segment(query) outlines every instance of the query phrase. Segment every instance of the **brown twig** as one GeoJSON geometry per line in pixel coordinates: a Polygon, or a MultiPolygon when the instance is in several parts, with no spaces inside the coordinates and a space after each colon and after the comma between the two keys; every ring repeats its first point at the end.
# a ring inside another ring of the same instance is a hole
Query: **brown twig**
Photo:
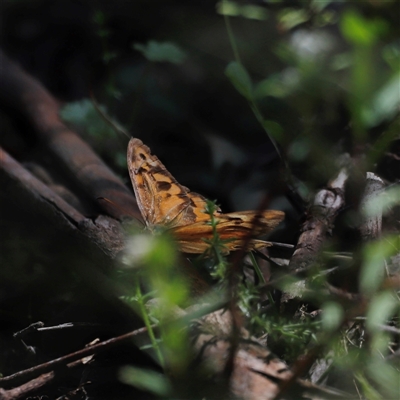
{"type": "MultiPolygon", "coordinates": [[[[54,371],[47,373],[43,374],[17,387],[7,390],[0,388],[0,400],[16,400],[24,397],[25,399],[27,395],[40,389],[46,385],[53,382],[56,377],[56,373],[54,371]]],[[[67,368],[73,368],[82,365],[82,360],[77,360],[77,361],[67,364],[67,368]]]]}
{"type": "Polygon", "coordinates": [[[141,334],[147,332],[147,328],[145,327],[127,333],[104,341],[77,351],[30,368],[2,378],[0,378],[0,384],[2,387],[14,385],[21,381],[29,379],[40,374],[44,374],[54,370],[59,366],[68,364],[75,361],[83,358],[109,349],[109,348],[141,334]]]}
{"type": "MultiPolygon", "coordinates": [[[[0,386],[3,387],[14,385],[21,381],[29,379],[40,374],[46,373],[61,365],[66,365],[82,358],[107,350],[111,347],[138,336],[147,332],[147,327],[143,327],[127,333],[104,341],[50,361],[2,378],[0,378],[0,386]]],[[[222,305],[226,305],[226,303],[216,303],[212,305],[206,305],[197,309],[190,313],[183,313],[183,315],[166,323],[164,327],[169,324],[173,325],[177,323],[181,326],[188,326],[190,321],[204,316],[219,309],[222,305]]],[[[152,329],[157,329],[157,325],[151,325],[152,329]]]]}

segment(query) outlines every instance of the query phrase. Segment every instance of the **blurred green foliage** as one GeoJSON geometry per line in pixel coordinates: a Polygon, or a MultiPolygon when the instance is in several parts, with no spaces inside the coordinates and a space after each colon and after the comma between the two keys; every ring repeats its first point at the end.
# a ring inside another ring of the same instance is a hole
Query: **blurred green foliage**
{"type": "Polygon", "coordinates": [[[170,42],[164,42],[162,43],[152,40],[145,45],[137,43],[136,42],[133,46],[134,49],[140,51],[149,61],[156,62],[168,62],[176,64],[182,63],[186,57],[185,53],[175,44],[170,42]]]}

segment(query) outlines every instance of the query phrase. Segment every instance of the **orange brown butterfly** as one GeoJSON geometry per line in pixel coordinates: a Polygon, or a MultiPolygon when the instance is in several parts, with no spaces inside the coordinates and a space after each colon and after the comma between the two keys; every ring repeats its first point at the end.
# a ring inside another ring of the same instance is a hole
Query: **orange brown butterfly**
{"type": "MultiPolygon", "coordinates": [[[[164,227],[171,233],[178,243],[180,250],[185,253],[200,254],[207,250],[209,246],[204,239],[211,239],[213,235],[213,229],[210,214],[206,211],[207,199],[199,194],[192,192],[187,188],[179,184],[156,156],[151,154],[150,150],[140,139],[132,138],[128,145],[127,158],[128,168],[139,209],[148,228],[152,231],[157,227],[164,227]]],[[[225,247],[227,252],[237,250],[242,246],[244,239],[251,235],[251,239],[247,250],[254,250],[270,246],[272,243],[254,238],[272,231],[284,218],[284,212],[274,210],[266,210],[260,213],[253,211],[243,211],[224,214],[217,207],[213,216],[217,223],[216,229],[221,239],[226,241],[225,247]],[[253,223],[256,218],[257,223],[253,223]]]]}

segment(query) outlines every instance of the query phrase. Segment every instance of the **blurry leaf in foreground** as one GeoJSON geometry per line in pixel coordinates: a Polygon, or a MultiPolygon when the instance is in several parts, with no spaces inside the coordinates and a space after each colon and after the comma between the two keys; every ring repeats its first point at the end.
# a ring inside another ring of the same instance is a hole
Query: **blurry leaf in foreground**
{"type": "Polygon", "coordinates": [[[178,261],[176,245],[170,236],[164,232],[151,235],[149,232],[131,233],[126,245],[122,261],[127,267],[134,268],[139,266],[143,272],[147,283],[152,291],[156,291],[156,296],[163,300],[163,306],[167,307],[182,303],[186,301],[188,297],[188,287],[187,283],[177,267],[178,261]]]}
{"type": "Polygon", "coordinates": [[[351,53],[347,52],[344,52],[339,54],[335,55],[331,58],[331,67],[333,71],[337,71],[349,68],[352,64],[353,61],[351,53]]]}
{"type": "Polygon", "coordinates": [[[186,55],[183,50],[173,43],[169,42],[158,42],[151,40],[146,45],[138,43],[134,43],[133,46],[134,49],[140,51],[149,61],[158,62],[169,62],[174,64],[178,64],[182,63],[186,59],[186,55]]]}
{"type": "Polygon", "coordinates": [[[255,5],[243,5],[242,8],[241,13],[244,18],[259,20],[266,20],[268,16],[268,11],[263,7],[255,5]]]}
{"type": "Polygon", "coordinates": [[[273,75],[259,82],[256,86],[254,92],[255,97],[262,98],[268,96],[279,98],[284,98],[290,95],[298,89],[301,83],[301,78],[298,69],[294,68],[287,68],[280,74],[273,75]]]}
{"type": "Polygon", "coordinates": [[[282,127],[278,122],[271,120],[264,120],[263,123],[264,128],[265,128],[272,137],[278,142],[282,140],[284,136],[284,131],[282,127]]]}
{"type": "Polygon", "coordinates": [[[396,205],[400,205],[400,187],[394,186],[382,191],[379,195],[374,197],[366,203],[363,209],[364,215],[367,217],[373,217],[380,213],[386,214],[390,209],[396,205]]]}
{"type": "Polygon", "coordinates": [[[385,271],[384,264],[385,260],[398,252],[399,250],[396,245],[397,241],[395,235],[384,237],[377,241],[366,243],[364,246],[364,254],[363,256],[364,260],[362,268],[360,272],[360,288],[362,292],[367,295],[375,292],[380,286],[384,277],[385,271]]]}
{"type": "Polygon", "coordinates": [[[341,30],[343,35],[349,42],[359,46],[370,46],[377,42],[379,37],[387,31],[388,27],[384,20],[379,18],[371,19],[364,18],[361,14],[351,9],[344,13],[341,22],[341,30]]]}
{"type": "Polygon", "coordinates": [[[392,119],[397,114],[400,112],[400,72],[397,72],[389,81],[374,94],[371,105],[363,109],[363,118],[367,126],[371,127],[375,126],[384,121],[392,119]]]}
{"type": "Polygon", "coordinates": [[[388,364],[386,360],[380,356],[373,357],[367,365],[367,372],[370,377],[380,389],[380,391],[378,399],[394,399],[399,398],[400,388],[400,377],[399,370],[388,364]]]}
{"type": "Polygon", "coordinates": [[[363,373],[357,372],[354,376],[357,383],[357,387],[360,387],[363,398],[370,400],[382,400],[382,398],[380,394],[369,381],[365,376],[363,373]]]}
{"type": "Polygon", "coordinates": [[[165,397],[171,395],[171,387],[170,383],[167,378],[163,375],[155,371],[138,368],[131,366],[127,366],[120,369],[119,374],[119,379],[124,383],[138,388],[147,391],[156,395],[165,397]]]}
{"type": "Polygon", "coordinates": [[[245,18],[259,20],[263,20],[267,19],[268,15],[268,11],[264,7],[256,5],[241,5],[235,2],[229,1],[222,1],[217,3],[216,8],[218,14],[235,17],[240,16],[245,18]]]}
{"type": "Polygon", "coordinates": [[[278,98],[283,98],[289,94],[288,88],[287,88],[282,80],[281,76],[277,75],[273,75],[263,80],[258,83],[257,84],[254,91],[255,97],[260,98],[267,97],[265,96],[270,96],[278,98]]]}
{"type": "Polygon", "coordinates": [[[295,8],[286,8],[280,11],[278,15],[278,19],[283,28],[289,30],[309,20],[309,16],[306,11],[307,10],[295,8]]]}
{"type": "Polygon", "coordinates": [[[398,299],[389,291],[383,291],[375,296],[372,300],[367,313],[366,328],[371,332],[373,332],[380,329],[380,325],[385,324],[394,314],[399,308],[400,304],[398,299]]]}
{"type": "Polygon", "coordinates": [[[338,303],[334,302],[328,302],[323,305],[322,310],[323,308],[322,317],[322,327],[327,331],[333,331],[338,328],[338,327],[342,321],[344,313],[342,307],[338,303]]]}
{"type": "Polygon", "coordinates": [[[236,2],[228,1],[224,1],[218,2],[216,5],[216,10],[218,14],[229,16],[233,17],[238,16],[241,14],[241,9],[240,11],[241,6],[237,3],[236,2]]]}
{"type": "Polygon", "coordinates": [[[241,63],[234,61],[229,63],[225,71],[225,73],[239,93],[243,95],[247,100],[251,100],[253,96],[253,89],[252,82],[250,76],[247,71],[241,63]]]}
{"type": "Polygon", "coordinates": [[[382,51],[382,56],[383,58],[395,73],[399,71],[400,49],[400,43],[399,41],[395,41],[385,46],[382,51]]]}

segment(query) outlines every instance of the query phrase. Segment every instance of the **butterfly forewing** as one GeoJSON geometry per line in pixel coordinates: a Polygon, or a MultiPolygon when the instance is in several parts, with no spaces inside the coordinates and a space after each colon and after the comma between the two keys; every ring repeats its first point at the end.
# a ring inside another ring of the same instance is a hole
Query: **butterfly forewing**
{"type": "Polygon", "coordinates": [[[159,225],[170,227],[186,225],[197,221],[201,219],[207,219],[208,215],[204,213],[204,206],[207,200],[202,196],[191,191],[178,183],[157,157],[151,154],[150,149],[146,146],[138,139],[132,138],[128,145],[128,152],[127,156],[128,164],[128,168],[138,205],[144,220],[150,228],[159,225]]]}

